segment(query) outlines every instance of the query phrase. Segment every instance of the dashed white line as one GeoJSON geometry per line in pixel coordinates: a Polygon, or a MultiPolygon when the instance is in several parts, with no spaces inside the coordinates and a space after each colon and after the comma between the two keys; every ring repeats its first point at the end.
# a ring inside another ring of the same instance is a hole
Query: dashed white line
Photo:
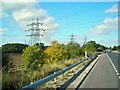
{"type": "Polygon", "coordinates": [[[107,55],[115,71],[119,79],[120,79],[120,76],[118,75],[120,75],[118,71],[112,61],[107,52],[107,55]]]}
{"type": "Polygon", "coordinates": [[[116,73],[118,73],[118,70],[115,70],[116,73]]]}
{"type": "Polygon", "coordinates": [[[117,77],[120,79],[120,76],[117,77]]]}
{"type": "Polygon", "coordinates": [[[118,77],[119,75],[119,73],[117,72],[118,77]]]}
{"type": "Polygon", "coordinates": [[[116,67],[112,67],[115,69],[116,71],[116,67]]]}

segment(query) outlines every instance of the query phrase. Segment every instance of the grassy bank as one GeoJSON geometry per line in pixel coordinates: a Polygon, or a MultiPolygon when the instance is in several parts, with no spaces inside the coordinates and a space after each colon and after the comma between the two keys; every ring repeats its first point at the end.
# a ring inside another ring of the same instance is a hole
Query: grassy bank
{"type": "Polygon", "coordinates": [[[53,73],[63,69],[64,68],[69,66],[83,59],[84,57],[82,56],[77,58],[71,59],[61,60],[61,61],[54,63],[46,64],[42,66],[41,66],[36,70],[32,72],[26,69],[25,66],[22,65],[18,67],[10,68],[9,68],[8,72],[4,72],[3,75],[3,90],[8,89],[17,89],[29,84],[32,82],[34,82],[45,77],[50,75],[53,74],[53,73]]]}

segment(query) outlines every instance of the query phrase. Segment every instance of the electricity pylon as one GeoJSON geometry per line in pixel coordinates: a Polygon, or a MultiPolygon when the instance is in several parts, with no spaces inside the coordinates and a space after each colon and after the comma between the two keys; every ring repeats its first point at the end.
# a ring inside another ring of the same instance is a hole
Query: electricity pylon
{"type": "Polygon", "coordinates": [[[45,31],[45,29],[41,29],[40,26],[41,25],[42,27],[43,23],[39,23],[38,17],[36,21],[35,22],[32,18],[32,23],[27,25],[28,26],[32,27],[31,28],[25,31],[28,31],[29,33],[29,35],[25,35],[30,37],[30,45],[32,46],[37,44],[38,43],[41,47],[40,43],[41,45],[41,36],[43,36],[43,33],[42,35],[41,31],[45,31]]]}

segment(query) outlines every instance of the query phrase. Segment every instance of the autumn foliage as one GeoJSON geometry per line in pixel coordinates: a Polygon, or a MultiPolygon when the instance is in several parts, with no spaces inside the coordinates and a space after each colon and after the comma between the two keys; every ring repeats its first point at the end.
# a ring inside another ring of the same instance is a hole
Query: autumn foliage
{"type": "Polygon", "coordinates": [[[56,41],[52,41],[54,42],[51,42],[51,47],[48,47],[44,52],[46,56],[44,59],[47,63],[54,63],[60,60],[63,60],[65,57],[64,49],[63,46],[56,41]]]}

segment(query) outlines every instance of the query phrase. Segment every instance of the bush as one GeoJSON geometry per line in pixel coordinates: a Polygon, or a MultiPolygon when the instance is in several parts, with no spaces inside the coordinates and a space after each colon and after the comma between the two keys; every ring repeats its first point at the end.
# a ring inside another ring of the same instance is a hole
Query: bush
{"type": "Polygon", "coordinates": [[[22,56],[25,63],[28,68],[32,70],[36,70],[37,69],[39,64],[43,64],[43,62],[42,57],[43,59],[42,54],[39,47],[37,46],[31,46],[27,47],[27,48],[23,50],[23,52],[22,56]]]}
{"type": "Polygon", "coordinates": [[[3,73],[2,78],[3,79],[2,82],[2,89],[5,90],[13,90],[21,88],[26,85],[28,85],[30,81],[28,77],[26,76],[28,75],[23,74],[19,76],[10,74],[7,74],[3,73]],[[18,79],[18,77],[19,77],[19,78],[18,79]]]}
{"type": "Polygon", "coordinates": [[[65,57],[64,50],[61,44],[60,45],[57,41],[53,41],[52,43],[51,41],[52,46],[47,48],[44,52],[46,56],[44,60],[48,63],[54,63],[60,60],[63,60],[65,57]]]}
{"type": "Polygon", "coordinates": [[[11,58],[9,54],[5,53],[2,53],[2,68],[3,72],[9,71],[7,70],[14,65],[13,64],[13,63],[11,58]]]}
{"type": "Polygon", "coordinates": [[[69,44],[65,46],[64,47],[64,51],[67,56],[67,59],[74,58],[75,58],[81,55],[83,51],[82,50],[80,47],[81,46],[77,43],[71,43],[73,44],[69,44]]]}

